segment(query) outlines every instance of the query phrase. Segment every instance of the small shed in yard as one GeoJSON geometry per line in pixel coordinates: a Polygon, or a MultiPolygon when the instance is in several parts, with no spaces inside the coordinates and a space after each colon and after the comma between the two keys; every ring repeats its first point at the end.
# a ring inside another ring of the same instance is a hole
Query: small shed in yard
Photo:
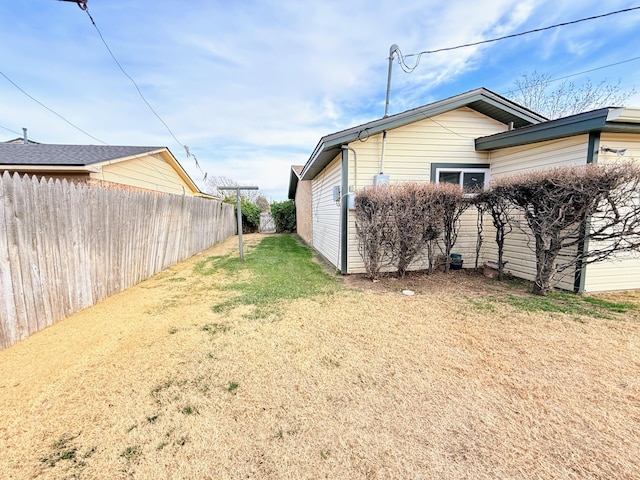
{"type": "MultiPolygon", "coordinates": [[[[310,230],[302,230],[310,239],[309,244],[344,274],[364,273],[364,265],[359,254],[352,200],[359,190],[383,183],[430,182],[459,182],[461,186],[487,187],[490,180],[513,174],[549,168],[619,160],[615,152],[626,150],[625,158],[640,158],[640,109],[606,108],[552,121],[484,88],[480,88],[444,100],[324,136],[320,140],[300,172],[292,168],[288,197],[296,200],[299,223],[301,218],[309,219],[310,230]],[[299,191],[306,181],[310,185],[308,199],[299,191]]],[[[595,291],[640,288],[640,259],[622,258],[616,261],[590,265],[565,277],[561,287],[577,291],[595,291]]],[[[535,274],[535,258],[528,246],[529,239],[523,234],[512,234],[507,241],[505,256],[511,273],[524,279],[533,279],[535,274]]],[[[462,255],[465,267],[474,265],[477,230],[477,213],[469,210],[461,218],[461,231],[454,251],[462,255]]],[[[492,234],[486,232],[480,262],[496,259],[495,244],[489,240],[492,234]]],[[[423,268],[420,263],[411,268],[423,268]]]]}
{"type": "Polygon", "coordinates": [[[0,143],[0,173],[4,172],[34,175],[40,178],[66,179],[75,183],[83,183],[108,187],[140,190],[192,196],[210,197],[200,190],[167,147],[45,144],[31,142],[0,143]]]}

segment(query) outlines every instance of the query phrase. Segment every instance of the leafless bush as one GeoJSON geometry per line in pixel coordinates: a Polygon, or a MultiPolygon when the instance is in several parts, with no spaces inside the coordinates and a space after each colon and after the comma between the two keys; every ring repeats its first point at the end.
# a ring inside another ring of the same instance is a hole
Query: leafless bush
{"type": "Polygon", "coordinates": [[[449,184],[423,184],[410,183],[406,184],[373,188],[360,192],[356,198],[356,227],[359,251],[363,259],[367,276],[372,279],[378,277],[382,265],[395,265],[398,277],[404,277],[411,264],[422,255],[427,255],[430,274],[435,270],[437,246],[448,257],[457,238],[460,214],[468,207],[458,186],[449,184]]]}
{"type": "MultiPolygon", "coordinates": [[[[424,250],[428,243],[438,238],[442,232],[442,211],[438,186],[433,184],[424,184],[410,183],[393,187],[392,193],[393,201],[394,243],[389,245],[389,249],[392,253],[393,262],[397,269],[398,277],[404,277],[409,266],[424,250]]],[[[430,264],[434,261],[430,256],[430,264]]]]}
{"type": "Polygon", "coordinates": [[[551,290],[558,275],[570,268],[579,268],[583,265],[604,260],[624,251],[637,251],[640,246],[640,167],[630,163],[617,163],[609,166],[588,166],[563,168],[515,176],[497,183],[496,187],[502,196],[521,210],[535,239],[536,273],[534,293],[544,295],[551,290]]]}
{"type": "Polygon", "coordinates": [[[437,201],[442,211],[442,221],[443,231],[442,238],[438,240],[440,249],[446,258],[445,272],[449,272],[451,260],[451,252],[457,240],[460,226],[460,218],[471,204],[464,196],[462,191],[458,185],[445,183],[437,185],[437,201]]]}
{"type": "MultiPolygon", "coordinates": [[[[504,245],[506,236],[513,230],[514,222],[514,206],[506,197],[502,186],[495,185],[489,190],[481,192],[475,197],[474,201],[481,213],[487,212],[491,217],[493,225],[495,229],[495,237],[498,253],[498,276],[499,280],[504,280],[504,245]]],[[[482,234],[479,226],[479,236],[482,234]]]]}
{"type": "Polygon", "coordinates": [[[367,278],[373,279],[377,278],[382,267],[390,263],[390,252],[385,248],[394,241],[390,238],[393,233],[391,228],[393,207],[389,186],[381,186],[374,188],[363,190],[355,197],[355,223],[358,240],[358,250],[363,260],[367,278]]]}

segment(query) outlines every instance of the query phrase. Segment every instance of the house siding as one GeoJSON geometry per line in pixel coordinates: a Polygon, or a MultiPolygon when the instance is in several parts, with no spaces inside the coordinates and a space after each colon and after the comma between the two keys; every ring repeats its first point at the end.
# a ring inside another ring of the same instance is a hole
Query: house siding
{"type": "Polygon", "coordinates": [[[174,168],[158,154],[145,155],[129,160],[104,165],[99,173],[91,173],[92,180],[128,185],[142,190],[157,191],[165,193],[183,195],[191,195],[195,194],[178,174],[174,168]]]}
{"type": "Polygon", "coordinates": [[[309,245],[313,246],[312,223],[311,213],[312,211],[312,190],[311,181],[299,181],[297,187],[295,195],[296,217],[296,233],[309,245]]]}
{"type": "MultiPolygon", "coordinates": [[[[349,157],[349,184],[356,192],[373,184],[373,177],[382,171],[389,176],[391,185],[412,182],[430,182],[431,163],[472,164],[487,164],[490,155],[486,152],[476,152],[474,140],[478,137],[494,134],[506,130],[507,126],[466,107],[458,109],[428,118],[388,131],[385,152],[384,164],[381,164],[382,134],[366,138],[366,141],[355,141],[348,146],[356,152],[355,158],[351,151],[349,157]]],[[[465,267],[473,267],[475,263],[475,248],[477,237],[476,220],[477,216],[475,208],[470,208],[461,219],[461,232],[453,252],[461,253],[465,267]]],[[[349,211],[348,234],[348,273],[364,273],[364,266],[359,252],[354,213],[349,211]]],[[[426,268],[425,261],[418,261],[411,265],[410,270],[426,268]]]]}
{"type": "MultiPolygon", "coordinates": [[[[492,151],[490,155],[491,171],[491,177],[493,181],[509,176],[554,168],[581,165],[585,165],[587,160],[588,140],[588,135],[581,135],[568,138],[492,151]]],[[[504,270],[518,277],[534,281],[536,272],[535,247],[535,239],[527,233],[529,229],[524,216],[516,219],[521,224],[521,229],[516,227],[505,239],[504,258],[507,263],[504,270]]],[[[486,254],[490,256],[489,260],[497,261],[497,247],[491,234],[487,233],[486,254]]],[[[558,286],[562,289],[573,290],[574,276],[574,271],[572,270],[563,277],[558,286]]],[[[491,221],[488,216],[485,223],[490,225],[491,221]]]]}
{"type": "Polygon", "coordinates": [[[339,269],[340,261],[340,208],[333,199],[333,188],[341,185],[341,155],[338,155],[324,170],[311,181],[311,207],[312,217],[311,221],[312,229],[313,247],[335,267],[339,269]]]}
{"type": "MultiPolygon", "coordinates": [[[[587,266],[584,285],[584,292],[595,292],[613,290],[640,289],[640,259],[637,254],[620,254],[614,259],[592,264],[587,266]]],[[[602,133],[600,140],[600,146],[618,149],[627,148],[625,155],[621,158],[614,153],[598,153],[597,164],[604,164],[622,160],[640,161],[640,140],[635,136],[620,134],[612,134],[602,133]]]]}

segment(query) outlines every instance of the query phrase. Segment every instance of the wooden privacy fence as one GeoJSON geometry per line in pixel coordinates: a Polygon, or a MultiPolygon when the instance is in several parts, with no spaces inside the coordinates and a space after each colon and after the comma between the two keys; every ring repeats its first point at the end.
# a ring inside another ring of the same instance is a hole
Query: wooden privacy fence
{"type": "Polygon", "coordinates": [[[57,180],[39,181],[34,177],[11,176],[5,172],[0,180],[0,350],[32,334],[141,281],[177,262],[196,254],[236,233],[235,213],[232,205],[202,198],[126,190],[90,187],[57,180]]]}

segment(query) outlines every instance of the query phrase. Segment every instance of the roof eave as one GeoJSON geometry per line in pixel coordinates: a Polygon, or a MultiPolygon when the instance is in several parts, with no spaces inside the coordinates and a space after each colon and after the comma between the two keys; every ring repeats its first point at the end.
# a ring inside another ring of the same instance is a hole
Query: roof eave
{"type": "Polygon", "coordinates": [[[491,117],[491,113],[484,113],[479,109],[481,104],[487,105],[504,114],[501,120],[506,124],[513,120],[518,120],[523,124],[534,124],[546,121],[546,118],[514,103],[484,88],[480,88],[465,93],[397,114],[379,119],[354,127],[322,137],[305,165],[300,178],[304,180],[311,180],[327,166],[340,151],[341,147],[363,137],[368,137],[409,124],[421,118],[428,118],[466,106],[491,117]]]}
{"type": "Polygon", "coordinates": [[[610,109],[603,109],[551,121],[479,138],[475,139],[475,147],[477,151],[485,151],[517,146],[568,137],[595,131],[603,131],[607,126],[607,116],[610,109]]]}
{"type": "Polygon", "coordinates": [[[177,160],[169,149],[166,147],[156,152],[149,152],[152,153],[158,153],[168,160],[169,162],[174,168],[178,174],[183,180],[192,190],[194,194],[207,194],[201,191],[182,166],[177,160]]]}
{"type": "Polygon", "coordinates": [[[296,192],[297,190],[297,186],[299,178],[293,167],[291,167],[288,194],[288,199],[293,200],[295,199],[296,192]]]}
{"type": "Polygon", "coordinates": [[[88,161],[83,164],[88,165],[96,165],[101,167],[105,165],[109,165],[131,160],[144,156],[156,154],[160,154],[164,151],[169,149],[166,147],[153,147],[152,149],[138,153],[122,157],[114,157],[109,159],[95,160],[88,161]]]}
{"type": "Polygon", "coordinates": [[[84,165],[54,165],[12,164],[0,164],[0,171],[12,171],[30,173],[32,172],[37,173],[95,173],[100,172],[101,168],[100,167],[84,165]]]}

